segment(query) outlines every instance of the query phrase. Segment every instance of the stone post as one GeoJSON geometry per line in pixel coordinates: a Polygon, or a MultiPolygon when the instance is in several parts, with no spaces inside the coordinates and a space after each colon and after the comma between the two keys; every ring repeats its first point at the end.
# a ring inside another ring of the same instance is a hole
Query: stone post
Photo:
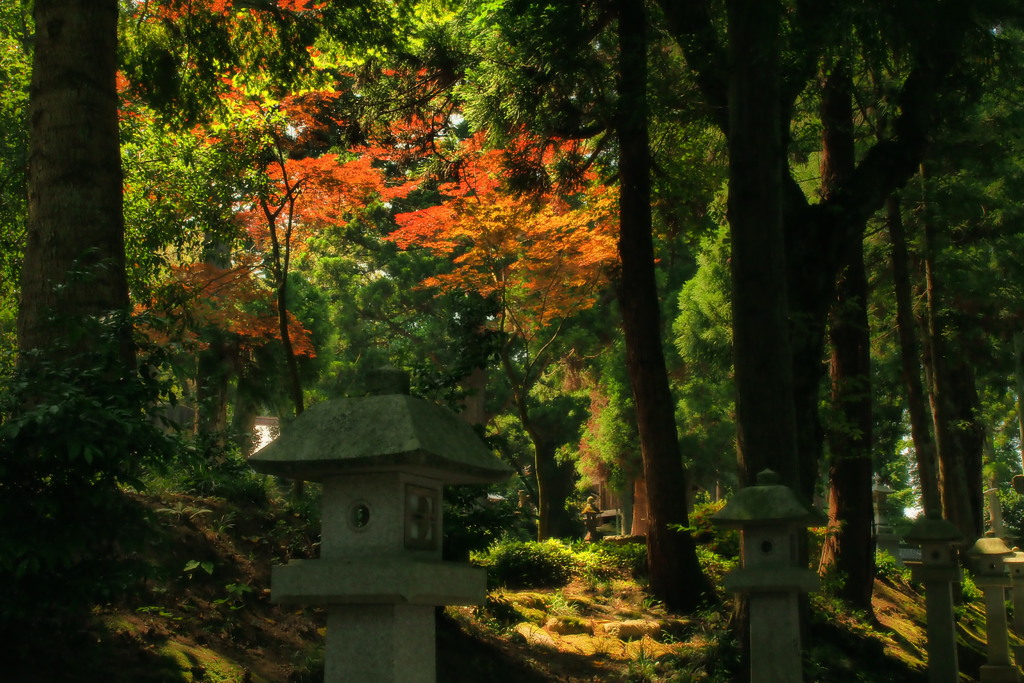
{"type": "Polygon", "coordinates": [[[257,472],[323,483],[321,549],[320,559],[293,562],[272,568],[272,599],[281,603],[325,605],[328,613],[325,664],[325,683],[432,683],[436,680],[434,610],[438,605],[482,603],[487,586],[484,570],[441,560],[442,484],[486,483],[505,479],[511,472],[486,448],[467,423],[450,411],[401,393],[402,376],[397,376],[396,393],[329,401],[311,406],[272,442],[249,459],[257,472]]]}
{"type": "Polygon", "coordinates": [[[1001,538],[987,535],[977,541],[967,553],[975,573],[974,580],[984,594],[986,609],[987,663],[981,667],[980,678],[981,683],[1017,683],[1020,679],[1017,669],[1011,664],[1008,639],[1007,616],[1005,606],[1005,590],[1011,582],[1003,561],[1012,553],[1001,538]]]}
{"type": "Polygon", "coordinates": [[[757,485],[741,489],[710,519],[718,526],[740,529],[742,542],[742,566],[726,577],[725,584],[728,589],[749,598],[750,683],[797,683],[803,680],[800,638],[799,593],[815,590],[819,584],[818,576],[811,570],[797,565],[798,550],[797,535],[813,524],[825,524],[825,518],[800,502],[789,487],[778,484],[778,476],[768,469],[758,474],[757,485]]]}
{"type": "Polygon", "coordinates": [[[908,562],[913,580],[923,583],[925,591],[928,677],[929,683],[956,683],[959,679],[959,668],[957,656],[952,584],[960,582],[961,572],[953,546],[962,542],[963,537],[952,523],[936,515],[931,517],[920,516],[911,527],[905,537],[906,542],[921,547],[921,562],[908,562]]]}

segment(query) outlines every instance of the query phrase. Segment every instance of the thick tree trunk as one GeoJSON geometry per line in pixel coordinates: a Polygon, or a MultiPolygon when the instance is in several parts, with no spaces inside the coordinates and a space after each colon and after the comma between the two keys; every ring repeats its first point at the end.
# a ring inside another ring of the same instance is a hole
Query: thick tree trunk
{"type": "Polygon", "coordinates": [[[728,211],[731,230],[732,297],[738,446],[742,484],[752,485],[759,471],[768,467],[779,473],[783,483],[803,492],[802,474],[798,465],[788,313],[786,266],[782,222],[781,175],[784,163],[780,115],[779,50],[780,4],[770,0],[733,0],[728,3],[732,72],[729,102],[729,140],[730,167],[728,211]]]}
{"type": "Polygon", "coordinates": [[[646,14],[643,0],[617,0],[620,44],[619,71],[619,96],[616,131],[620,148],[620,245],[621,271],[618,290],[626,346],[627,364],[636,411],[648,501],[649,523],[647,536],[648,564],[652,592],[672,610],[691,612],[714,593],[698,562],[693,537],[679,527],[688,527],[686,504],[686,481],[676,430],[672,399],[661,341],[661,326],[658,294],[654,271],[654,256],[650,204],[650,164],[646,98],[647,64],[646,14]]]}
{"type": "MultiPolygon", "coordinates": [[[[129,312],[125,264],[122,188],[117,109],[118,101],[115,87],[118,3],[114,0],[37,0],[34,7],[35,46],[29,108],[30,142],[28,189],[28,237],[22,273],[18,326],[19,350],[52,349],[56,340],[72,342],[75,352],[109,342],[89,335],[69,340],[79,318],[129,312]]],[[[133,361],[130,331],[126,317],[113,351],[121,356],[127,369],[133,361]]]]}
{"type": "Polygon", "coordinates": [[[970,363],[961,355],[952,362],[948,370],[953,423],[953,432],[958,459],[962,461],[966,480],[968,520],[975,532],[974,538],[981,536],[984,531],[985,507],[983,477],[983,466],[986,436],[984,427],[979,418],[981,406],[976,384],[974,369],[970,363]]]}
{"type": "Polygon", "coordinates": [[[839,595],[856,608],[872,613],[871,597],[874,579],[874,555],[871,445],[872,441],[872,412],[870,378],[870,338],[866,305],[868,286],[864,268],[862,243],[858,243],[840,280],[830,333],[832,348],[832,403],[843,424],[830,428],[829,505],[829,534],[822,549],[821,570],[836,570],[846,578],[839,595]]]}
{"type": "Polygon", "coordinates": [[[211,341],[206,349],[200,352],[197,359],[196,394],[196,407],[194,423],[196,435],[209,456],[222,455],[225,445],[225,438],[227,429],[229,374],[235,363],[229,345],[222,337],[211,341]]]}
{"type": "Polygon", "coordinates": [[[946,342],[944,335],[946,331],[941,312],[940,282],[936,270],[936,238],[935,231],[926,205],[922,207],[927,308],[926,312],[927,348],[923,357],[930,382],[930,399],[939,469],[943,516],[955,525],[966,539],[978,538],[981,531],[980,519],[976,521],[971,511],[973,497],[968,483],[974,478],[969,476],[963,454],[958,447],[955,426],[956,415],[946,342]]]}
{"type": "Polygon", "coordinates": [[[908,252],[898,196],[893,196],[887,202],[887,222],[892,250],[892,265],[896,306],[897,328],[900,342],[902,377],[906,392],[912,439],[914,446],[923,512],[927,515],[941,515],[942,510],[939,483],[936,450],[929,422],[920,372],[920,362],[912,302],[908,252]]]}
{"type": "Polygon", "coordinates": [[[534,421],[523,423],[531,439],[535,452],[534,466],[537,484],[537,498],[538,522],[537,539],[578,537],[581,527],[580,520],[566,508],[567,501],[573,492],[575,480],[575,470],[571,463],[558,461],[556,457],[556,445],[543,434],[545,428],[534,421]]]}
{"type": "MultiPolygon", "coordinates": [[[[830,456],[829,473],[829,533],[822,550],[819,570],[837,572],[845,577],[840,595],[853,606],[872,613],[871,596],[874,580],[874,558],[872,482],[872,410],[870,376],[870,333],[867,312],[868,283],[864,263],[863,239],[860,230],[848,230],[846,235],[836,297],[832,309],[830,331],[831,352],[832,404],[842,423],[829,429],[830,456]]],[[[846,65],[839,62],[826,77],[822,91],[821,117],[823,122],[822,191],[825,200],[854,173],[855,167],[852,84],[846,65]]]]}

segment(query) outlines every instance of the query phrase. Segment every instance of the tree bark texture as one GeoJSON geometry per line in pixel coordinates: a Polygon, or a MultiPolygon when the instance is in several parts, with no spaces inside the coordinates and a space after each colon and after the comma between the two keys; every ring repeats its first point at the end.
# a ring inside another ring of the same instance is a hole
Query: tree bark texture
{"type": "MultiPolygon", "coordinates": [[[[69,320],[75,316],[103,316],[115,311],[127,314],[129,307],[125,262],[122,188],[116,84],[118,3],[114,0],[37,0],[34,7],[35,45],[29,107],[30,142],[28,188],[28,237],[22,274],[18,329],[20,351],[51,348],[55,340],[67,338],[69,320]]],[[[128,364],[133,359],[129,327],[120,330],[120,348],[116,350],[128,364]]],[[[98,343],[94,336],[73,341],[79,349],[98,343]]]]}
{"type": "Polygon", "coordinates": [[[758,472],[768,467],[779,473],[783,483],[801,492],[801,473],[797,465],[796,425],[793,407],[793,378],[790,362],[786,265],[782,221],[781,174],[784,167],[782,129],[779,113],[779,25],[781,9],[776,1],[732,0],[728,5],[732,72],[729,95],[729,146],[730,164],[728,211],[731,233],[732,296],[737,425],[741,484],[752,485],[758,472]]]}
{"type": "MultiPolygon", "coordinates": [[[[930,381],[930,400],[939,468],[939,479],[943,516],[955,525],[966,539],[979,538],[981,531],[981,517],[972,513],[972,494],[969,483],[979,478],[978,498],[980,494],[980,477],[970,476],[965,454],[959,446],[955,423],[957,410],[954,401],[946,338],[946,325],[941,312],[941,285],[936,269],[937,250],[935,228],[928,214],[928,207],[926,202],[922,207],[924,246],[925,286],[927,305],[925,321],[927,333],[927,349],[923,356],[930,381]]],[[[922,183],[926,180],[922,167],[922,183]]]]}
{"type": "MultiPolygon", "coordinates": [[[[870,367],[870,332],[867,311],[868,285],[864,261],[863,237],[860,230],[849,230],[845,236],[842,262],[830,319],[829,338],[831,346],[831,399],[838,424],[831,424],[829,432],[830,455],[829,472],[829,532],[822,550],[819,570],[837,572],[846,578],[840,593],[849,604],[872,613],[871,597],[874,580],[874,558],[872,480],[872,413],[870,367]]],[[[825,77],[822,89],[821,119],[823,123],[822,194],[825,199],[854,173],[855,165],[852,83],[846,65],[840,61],[825,77]]]]}
{"type": "Polygon", "coordinates": [[[573,492],[575,480],[575,469],[570,462],[559,462],[556,456],[556,444],[546,436],[547,429],[536,419],[528,417],[523,420],[524,427],[529,435],[535,451],[534,465],[537,484],[537,500],[538,520],[537,539],[577,537],[581,522],[567,509],[566,504],[573,492]]]}
{"type": "Polygon", "coordinates": [[[942,510],[935,443],[929,422],[924,390],[921,379],[920,359],[912,301],[912,294],[908,251],[898,195],[887,200],[887,223],[892,250],[891,254],[897,322],[901,359],[901,376],[905,389],[923,510],[926,515],[941,515],[942,510]]]}
{"type": "Polygon", "coordinates": [[[648,564],[652,592],[672,610],[690,612],[714,594],[698,562],[693,538],[680,527],[689,526],[686,505],[686,481],[676,430],[672,398],[661,340],[661,324],[655,275],[650,199],[650,159],[646,93],[647,71],[646,15],[643,0],[617,0],[620,45],[619,66],[619,96],[616,129],[620,150],[620,226],[619,249],[621,264],[618,290],[626,347],[627,364],[636,411],[648,501],[649,523],[647,536],[648,564]]]}
{"type": "Polygon", "coordinates": [[[857,243],[840,279],[830,331],[831,353],[832,401],[840,425],[832,425],[829,431],[830,458],[829,469],[829,533],[822,550],[821,569],[835,569],[846,579],[839,594],[854,607],[872,613],[871,598],[874,579],[874,557],[872,481],[872,411],[870,377],[870,337],[866,304],[868,285],[864,267],[862,243],[857,243]]]}

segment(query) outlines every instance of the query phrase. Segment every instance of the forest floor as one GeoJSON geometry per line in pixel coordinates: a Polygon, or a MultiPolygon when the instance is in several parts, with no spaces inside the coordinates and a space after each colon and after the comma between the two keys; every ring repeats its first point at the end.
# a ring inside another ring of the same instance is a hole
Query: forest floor
{"type": "MultiPolygon", "coordinates": [[[[156,570],[129,599],[95,608],[91,627],[73,634],[54,634],[53,640],[9,659],[2,679],[11,683],[156,683],[173,682],[302,683],[322,680],[322,643],[325,630],[323,610],[277,606],[270,602],[270,565],[315,554],[316,535],[301,511],[270,510],[265,506],[238,506],[221,499],[167,493],[136,498],[150,512],[155,531],[146,558],[156,570]]],[[[447,608],[438,620],[438,683],[736,681],[737,648],[728,631],[728,605],[685,617],[668,614],[636,581],[625,577],[596,585],[578,580],[557,590],[493,591],[482,608],[447,608]]],[[[820,594],[811,599],[811,625],[804,637],[805,681],[924,681],[924,601],[904,570],[895,568],[876,581],[873,621],[820,594]]],[[[961,681],[974,681],[984,658],[984,619],[979,595],[957,607],[961,681]]]]}

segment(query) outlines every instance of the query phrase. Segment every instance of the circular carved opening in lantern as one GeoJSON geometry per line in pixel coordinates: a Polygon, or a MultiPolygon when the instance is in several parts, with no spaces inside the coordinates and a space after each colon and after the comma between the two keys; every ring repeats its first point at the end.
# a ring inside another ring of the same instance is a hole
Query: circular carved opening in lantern
{"type": "Polygon", "coordinates": [[[360,502],[353,505],[350,509],[348,519],[349,525],[357,531],[362,531],[366,529],[370,522],[370,510],[369,506],[362,502],[360,502]]]}

